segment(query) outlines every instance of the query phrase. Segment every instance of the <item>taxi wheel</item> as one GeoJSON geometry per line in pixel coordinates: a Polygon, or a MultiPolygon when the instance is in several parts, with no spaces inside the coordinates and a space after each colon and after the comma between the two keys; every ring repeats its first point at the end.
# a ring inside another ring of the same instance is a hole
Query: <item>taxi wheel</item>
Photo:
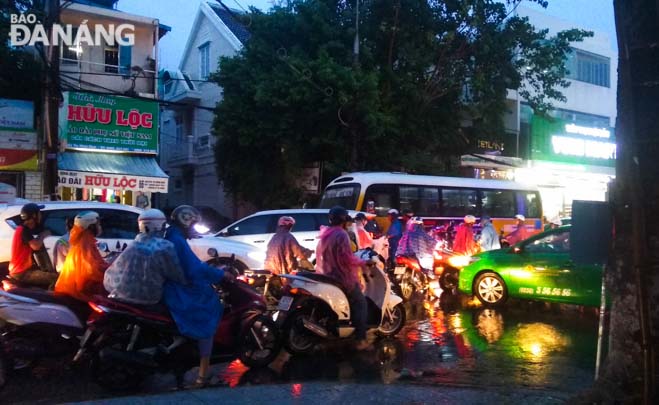
{"type": "Polygon", "coordinates": [[[486,306],[498,306],[504,303],[508,297],[507,287],[501,277],[495,273],[491,272],[486,272],[477,277],[474,283],[474,293],[481,303],[486,306]]]}

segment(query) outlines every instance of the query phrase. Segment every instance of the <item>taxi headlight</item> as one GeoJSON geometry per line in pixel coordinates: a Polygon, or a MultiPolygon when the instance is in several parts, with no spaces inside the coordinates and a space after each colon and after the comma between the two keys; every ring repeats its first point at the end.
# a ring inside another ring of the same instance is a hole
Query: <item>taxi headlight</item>
{"type": "Polygon", "coordinates": [[[247,254],[247,256],[256,261],[263,262],[265,261],[266,257],[266,252],[264,251],[252,251],[247,254]]]}

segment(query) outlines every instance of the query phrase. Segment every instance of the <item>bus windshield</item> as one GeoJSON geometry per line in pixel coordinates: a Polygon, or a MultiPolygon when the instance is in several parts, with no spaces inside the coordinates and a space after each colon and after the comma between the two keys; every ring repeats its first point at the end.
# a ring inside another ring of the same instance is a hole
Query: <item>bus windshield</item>
{"type": "Polygon", "coordinates": [[[355,209],[360,192],[360,186],[357,184],[343,184],[329,187],[325,190],[320,201],[319,208],[331,208],[338,205],[348,209],[355,209]]]}

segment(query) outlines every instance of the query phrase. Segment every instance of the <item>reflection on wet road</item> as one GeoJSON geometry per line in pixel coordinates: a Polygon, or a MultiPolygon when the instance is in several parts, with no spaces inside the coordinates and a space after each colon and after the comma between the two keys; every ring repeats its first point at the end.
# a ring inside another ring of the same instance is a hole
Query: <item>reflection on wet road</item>
{"type": "Polygon", "coordinates": [[[499,310],[476,307],[462,296],[441,302],[413,301],[407,304],[408,324],[396,339],[383,339],[375,341],[375,351],[368,353],[355,353],[345,345],[325,347],[312,356],[302,357],[284,356],[272,370],[248,370],[237,361],[220,371],[219,375],[229,386],[269,383],[301,383],[312,381],[365,382],[376,383],[405,383],[462,386],[497,387],[512,386],[575,392],[588,386],[593,382],[596,347],[597,318],[593,312],[570,306],[551,307],[535,303],[511,303],[504,309],[499,310]]]}
{"type": "MultiPolygon", "coordinates": [[[[238,361],[213,366],[213,372],[222,385],[233,387],[250,385],[290,383],[291,397],[299,396],[306,382],[318,381],[399,384],[418,384],[438,386],[498,387],[517,387],[574,393],[589,386],[593,382],[596,347],[597,315],[574,306],[552,306],[535,303],[509,301],[504,309],[487,309],[476,305],[465,297],[445,297],[441,302],[427,302],[417,298],[406,304],[408,324],[395,339],[375,339],[375,351],[362,353],[351,350],[349,342],[321,347],[313,356],[293,357],[284,352],[268,369],[249,369],[238,361]]],[[[108,397],[107,393],[88,381],[83,381],[73,372],[52,371],[39,379],[26,378],[16,379],[3,390],[3,398],[27,402],[47,398],[45,402],[57,402],[108,397]]],[[[160,375],[150,379],[142,393],[167,392],[174,387],[174,377],[160,375]]],[[[191,370],[186,377],[192,381],[197,370],[191,370]]]]}

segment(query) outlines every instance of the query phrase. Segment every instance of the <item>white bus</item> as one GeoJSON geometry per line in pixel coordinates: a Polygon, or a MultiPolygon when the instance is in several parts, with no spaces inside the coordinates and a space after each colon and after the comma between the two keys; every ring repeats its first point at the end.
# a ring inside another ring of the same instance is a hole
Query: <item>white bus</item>
{"type": "Polygon", "coordinates": [[[526,228],[534,233],[542,230],[542,208],[540,195],[536,187],[510,181],[419,175],[391,172],[356,172],[342,175],[331,182],[325,189],[320,202],[320,208],[329,208],[339,205],[351,210],[376,212],[378,222],[384,230],[389,226],[386,221],[387,211],[392,208],[398,209],[401,214],[405,210],[410,210],[424,219],[424,224],[428,227],[443,225],[462,220],[465,215],[473,215],[478,218],[484,215],[489,215],[497,231],[507,233],[513,230],[515,222],[514,215],[519,214],[526,216],[526,228]]]}

